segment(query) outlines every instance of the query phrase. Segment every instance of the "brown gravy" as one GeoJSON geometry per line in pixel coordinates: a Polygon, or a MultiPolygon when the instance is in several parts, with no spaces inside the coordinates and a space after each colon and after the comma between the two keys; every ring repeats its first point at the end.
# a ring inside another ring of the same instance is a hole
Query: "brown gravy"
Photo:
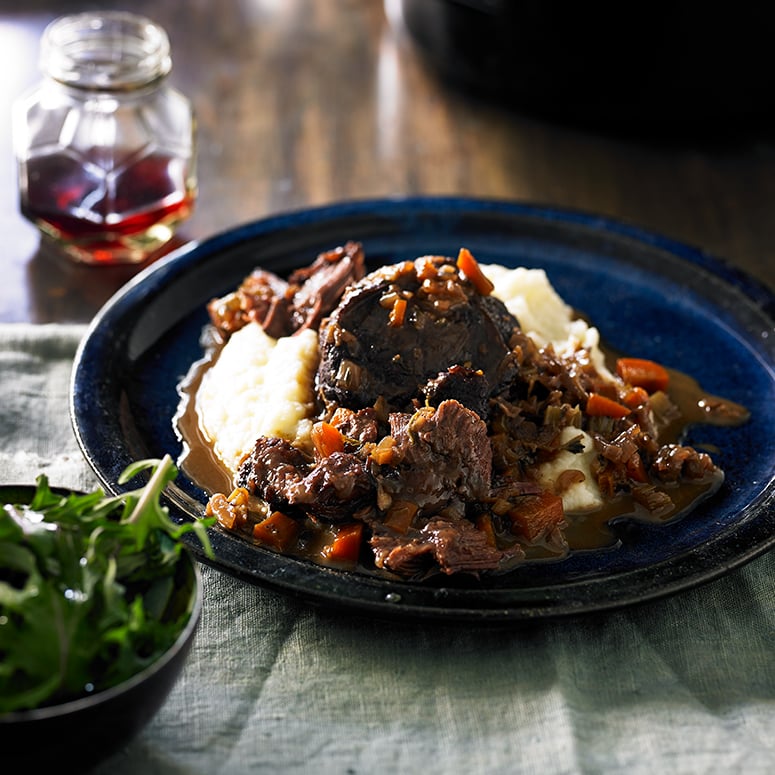
{"type": "MultiPolygon", "coordinates": [[[[601,509],[585,514],[569,515],[564,533],[570,550],[588,550],[614,546],[618,540],[610,527],[613,520],[626,517],[645,522],[662,523],[674,520],[692,510],[699,502],[715,493],[724,481],[722,475],[699,483],[685,482],[670,489],[670,495],[676,506],[668,513],[656,518],[629,496],[621,495],[605,504],[601,509]]],[[[183,452],[178,463],[187,476],[209,494],[230,493],[234,485],[230,474],[214,452],[212,445],[202,432],[196,410],[196,394],[204,374],[214,363],[220,351],[218,345],[210,345],[202,359],[195,363],[179,387],[181,401],[174,422],[183,444],[183,452]]],[[[679,371],[670,369],[669,397],[680,411],[680,416],[662,431],[662,443],[678,442],[689,425],[699,424],[734,426],[749,420],[749,411],[737,403],[708,393],[692,378],[679,371]]],[[[536,546],[526,548],[526,560],[539,560],[557,556],[556,550],[536,546]]],[[[293,553],[316,562],[323,562],[317,540],[293,553]]]]}
{"type": "Polygon", "coordinates": [[[220,492],[229,494],[234,486],[231,475],[217,456],[211,443],[202,430],[196,408],[196,395],[204,375],[217,359],[220,349],[218,345],[209,345],[203,358],[195,362],[178,388],[181,398],[174,420],[175,427],[183,445],[183,451],[178,461],[179,467],[209,495],[220,492]]]}

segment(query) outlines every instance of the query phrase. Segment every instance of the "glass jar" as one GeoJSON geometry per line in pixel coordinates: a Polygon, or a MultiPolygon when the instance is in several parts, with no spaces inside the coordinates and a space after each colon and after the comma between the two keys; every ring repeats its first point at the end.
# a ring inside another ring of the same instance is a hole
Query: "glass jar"
{"type": "Polygon", "coordinates": [[[18,167],[21,212],[70,257],[93,265],[141,262],[171,239],[178,224],[190,215],[196,196],[196,163],[195,120],[190,102],[165,81],[171,69],[169,38],[163,29],[148,19],[125,12],[93,12],[62,17],[49,24],[42,37],[40,59],[44,80],[17,101],[14,107],[14,144],[18,167]]]}

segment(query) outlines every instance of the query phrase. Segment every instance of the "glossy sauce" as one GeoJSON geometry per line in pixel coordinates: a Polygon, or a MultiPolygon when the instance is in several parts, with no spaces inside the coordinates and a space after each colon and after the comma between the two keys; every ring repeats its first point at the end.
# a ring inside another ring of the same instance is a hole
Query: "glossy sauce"
{"type": "MultiPolygon", "coordinates": [[[[693,509],[703,500],[713,495],[723,483],[723,473],[713,477],[707,477],[699,482],[685,481],[677,485],[663,487],[669,494],[674,503],[674,509],[657,517],[626,494],[621,494],[593,513],[570,516],[564,533],[571,549],[593,549],[612,545],[618,541],[611,527],[616,519],[629,518],[648,523],[665,523],[681,517],[693,509]]],[[[673,369],[668,369],[670,376],[668,395],[679,411],[677,418],[660,430],[660,444],[680,443],[687,428],[693,425],[702,424],[731,427],[747,422],[750,413],[742,405],[705,392],[697,381],[684,373],[673,369]]]]}
{"type": "Polygon", "coordinates": [[[220,349],[217,345],[211,343],[206,346],[206,355],[200,360],[195,362],[178,388],[181,399],[174,421],[175,428],[183,445],[183,451],[177,463],[182,471],[209,495],[216,493],[228,493],[235,488],[231,474],[217,456],[210,441],[202,430],[196,408],[196,395],[204,375],[217,359],[220,349]]]}

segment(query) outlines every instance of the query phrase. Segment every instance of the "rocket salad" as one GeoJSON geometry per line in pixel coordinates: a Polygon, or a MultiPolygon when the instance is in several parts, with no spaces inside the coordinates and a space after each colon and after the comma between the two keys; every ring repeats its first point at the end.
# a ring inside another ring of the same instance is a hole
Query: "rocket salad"
{"type": "Polygon", "coordinates": [[[206,530],[212,519],[176,525],[159,499],[164,488],[178,473],[169,456],[161,460],[140,460],[127,468],[119,481],[122,485],[149,468],[152,474],[145,485],[116,496],[107,496],[100,490],[84,494],[54,492],[45,475],[40,475],[30,504],[3,503],[0,513],[0,714],[56,704],[92,694],[120,683],[148,666],[173,644],[190,617],[192,596],[180,592],[186,570],[179,538],[183,533],[194,530],[208,555],[213,555],[206,530]]]}

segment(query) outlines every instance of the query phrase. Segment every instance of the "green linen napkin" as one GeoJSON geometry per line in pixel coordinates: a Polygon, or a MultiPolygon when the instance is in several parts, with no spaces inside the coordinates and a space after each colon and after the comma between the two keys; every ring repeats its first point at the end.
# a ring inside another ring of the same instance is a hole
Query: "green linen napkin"
{"type": "MultiPolygon", "coordinates": [[[[511,773],[572,774],[775,773],[775,553],[771,552],[719,580],[671,598],[612,613],[502,628],[390,622],[319,608],[238,581],[206,566],[203,570],[206,592],[202,623],[188,664],[164,707],[139,737],[95,771],[101,775],[152,775],[270,773],[369,775],[376,773],[511,773]]],[[[4,482],[31,482],[43,470],[55,485],[89,487],[96,482],[79,452],[68,418],[69,369],[83,326],[0,326],[0,476],[4,482]]]]}

